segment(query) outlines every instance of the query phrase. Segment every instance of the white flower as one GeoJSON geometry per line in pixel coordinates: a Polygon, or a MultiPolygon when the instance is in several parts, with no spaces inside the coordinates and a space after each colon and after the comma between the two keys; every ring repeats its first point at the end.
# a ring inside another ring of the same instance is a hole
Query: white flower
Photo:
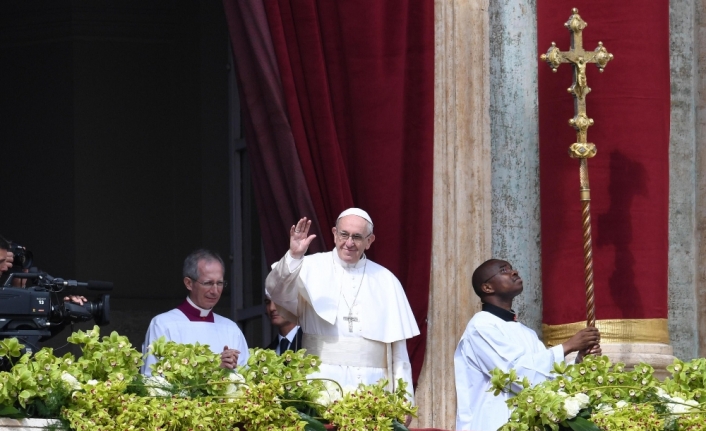
{"type": "Polygon", "coordinates": [[[685,400],[678,396],[670,397],[668,394],[664,397],[675,402],[671,403],[667,403],[666,406],[669,412],[675,414],[681,414],[686,413],[693,410],[694,407],[698,406],[698,402],[694,400],[685,400]]]}
{"type": "Polygon", "coordinates": [[[629,405],[628,404],[626,401],[622,400],[621,400],[616,403],[616,408],[624,408],[629,405]]]}
{"type": "Polygon", "coordinates": [[[231,372],[233,373],[228,374],[228,378],[232,383],[226,386],[225,395],[231,397],[239,397],[243,394],[246,387],[245,378],[240,374],[236,372],[231,372]]]}
{"type": "Polygon", "coordinates": [[[578,393],[571,397],[578,401],[580,408],[583,409],[588,407],[590,400],[588,395],[582,393],[578,393]]]}
{"type": "Polygon", "coordinates": [[[61,378],[67,385],[70,389],[75,390],[79,390],[81,389],[81,385],[79,381],[72,375],[67,372],[63,372],[61,376],[61,378]]]}
{"type": "Polygon", "coordinates": [[[239,373],[235,371],[228,375],[229,380],[236,383],[244,383],[246,382],[244,376],[243,376],[239,373]]]}
{"type": "Polygon", "coordinates": [[[324,406],[328,406],[334,402],[341,399],[342,397],[341,389],[339,387],[336,383],[329,381],[323,381],[324,389],[320,391],[318,396],[316,402],[324,406]]]}
{"type": "Polygon", "coordinates": [[[569,397],[564,400],[563,407],[567,414],[567,419],[571,419],[575,417],[579,413],[580,409],[580,405],[578,400],[573,397],[569,397]]]}
{"type": "Polygon", "coordinates": [[[172,395],[169,391],[172,386],[167,380],[160,376],[156,375],[153,375],[148,377],[144,378],[144,383],[146,388],[149,395],[153,397],[168,397],[172,395]]]}
{"type": "Polygon", "coordinates": [[[614,411],[612,405],[608,404],[600,404],[596,407],[597,411],[602,413],[606,415],[610,415],[610,414],[614,413],[614,411]]]}

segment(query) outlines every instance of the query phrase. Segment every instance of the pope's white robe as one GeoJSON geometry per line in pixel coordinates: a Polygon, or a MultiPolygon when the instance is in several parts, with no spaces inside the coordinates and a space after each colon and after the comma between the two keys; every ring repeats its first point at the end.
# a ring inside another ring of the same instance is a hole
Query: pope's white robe
{"type": "Polygon", "coordinates": [[[500,368],[506,372],[514,368],[520,378],[527,377],[533,385],[554,377],[551,373],[554,363],[564,361],[563,347],[560,345],[547,349],[533,330],[518,322],[504,320],[486,311],[480,311],[470,320],[462,336],[454,355],[455,377],[457,400],[457,409],[456,430],[495,431],[509,419],[510,411],[505,402],[512,394],[502,393],[495,397],[492,392],[487,392],[490,387],[490,372],[495,368],[500,368]]]}
{"type": "Polygon", "coordinates": [[[149,344],[163,336],[168,340],[184,344],[193,344],[197,342],[202,345],[207,344],[213,353],[220,354],[225,346],[240,351],[238,359],[238,365],[245,365],[249,357],[248,346],[240,328],[231,320],[213,312],[214,322],[207,322],[191,321],[180,309],[172,309],[153,318],[148,328],[143,346],[143,351],[145,362],[140,371],[146,375],[151,375],[150,365],[156,363],[156,358],[152,355],[147,355],[147,348],[149,344]]]}
{"type": "Polygon", "coordinates": [[[359,383],[372,384],[383,378],[396,382],[399,377],[407,382],[411,400],[412,388],[411,368],[405,340],[419,334],[419,330],[400,282],[390,271],[364,257],[355,265],[347,264],[340,259],[335,249],[333,252],[319,253],[294,260],[288,253],[274,265],[266,281],[266,289],[282,317],[300,325],[304,334],[311,334],[338,337],[342,339],[349,337],[360,337],[385,343],[392,343],[392,376],[387,376],[387,368],[378,368],[328,364],[320,365],[320,373],[311,376],[333,379],[343,386],[356,387],[359,383]],[[352,333],[348,321],[343,318],[350,315],[358,320],[352,323],[352,333]]]}

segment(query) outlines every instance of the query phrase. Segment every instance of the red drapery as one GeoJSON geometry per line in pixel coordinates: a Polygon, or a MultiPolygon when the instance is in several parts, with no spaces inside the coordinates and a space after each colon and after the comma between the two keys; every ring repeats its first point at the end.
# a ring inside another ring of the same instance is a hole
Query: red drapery
{"type": "MultiPolygon", "coordinates": [[[[669,172],[668,156],[670,101],[669,56],[669,0],[655,0],[643,8],[640,2],[604,0],[539,0],[537,7],[539,52],[546,52],[553,40],[563,52],[570,48],[570,33],[563,27],[575,6],[588,25],[583,32],[584,49],[594,50],[600,40],[615,57],[602,75],[594,65],[587,66],[588,85],[593,90],[587,97],[587,114],[596,124],[588,129],[588,141],[597,145],[598,155],[588,161],[591,191],[596,319],[667,318],[668,212],[669,172]]],[[[539,65],[540,168],[541,190],[543,299],[543,319],[545,324],[554,325],[585,320],[581,215],[579,196],[578,161],[568,158],[567,149],[576,139],[575,131],[566,123],[574,115],[572,98],[566,91],[572,80],[572,66],[563,64],[555,75],[545,63],[539,65]]]]}
{"type": "MultiPolygon", "coordinates": [[[[335,2],[310,0],[290,1],[264,0],[268,28],[245,34],[239,28],[252,20],[253,10],[234,0],[224,0],[232,39],[242,37],[271,39],[271,46],[276,58],[277,77],[287,121],[276,124],[293,137],[297,157],[287,152],[286,160],[262,147],[251,152],[263,158],[262,169],[285,169],[301,171],[307,188],[287,192],[281,195],[306,194],[313,207],[299,206],[291,199],[258,199],[261,224],[270,226],[263,235],[281,235],[282,239],[265,240],[266,253],[270,261],[279,258],[287,248],[286,242],[269,251],[268,244],[281,244],[295,219],[269,218],[269,212],[316,216],[327,249],[333,249],[333,238],[330,229],[341,211],[354,205],[369,212],[375,224],[376,241],[368,254],[370,258],[391,270],[402,282],[422,333],[408,342],[415,382],[423,363],[431,256],[433,164],[433,107],[434,21],[432,0],[413,1],[345,0],[335,2]],[[287,211],[276,208],[282,205],[290,205],[287,211]]],[[[272,68],[270,57],[245,56],[238,47],[245,42],[233,41],[240,87],[246,93],[263,78],[257,70],[272,68]]],[[[257,118],[249,114],[246,138],[249,151],[262,140],[272,122],[265,116],[257,118]]],[[[244,111],[261,105],[263,95],[245,95],[244,111]]],[[[267,187],[255,185],[259,191],[276,187],[269,183],[267,187]]],[[[283,144],[275,139],[274,149],[283,144]]],[[[270,176],[254,180],[267,182],[270,176]]]]}

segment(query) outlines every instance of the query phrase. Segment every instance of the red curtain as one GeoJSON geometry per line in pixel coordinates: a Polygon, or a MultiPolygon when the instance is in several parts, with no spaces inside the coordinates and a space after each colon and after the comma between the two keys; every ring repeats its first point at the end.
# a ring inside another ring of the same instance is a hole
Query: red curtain
{"type": "MultiPolygon", "coordinates": [[[[341,211],[354,205],[369,212],[375,224],[376,241],[367,255],[390,270],[402,281],[422,334],[408,342],[415,382],[423,363],[431,256],[433,161],[433,107],[434,21],[432,0],[403,0],[395,1],[361,0],[319,1],[313,0],[283,1],[267,0],[264,4],[272,47],[275,54],[288,128],[296,147],[296,158],[273,155],[275,163],[264,162],[263,169],[281,169],[281,165],[298,164],[305,180],[307,193],[314,209],[312,214],[307,207],[292,207],[295,213],[317,217],[327,249],[333,249],[333,238],[330,229],[341,211]]],[[[284,221],[268,219],[269,205],[292,205],[291,200],[271,203],[263,200],[260,212],[261,223],[273,225],[271,232],[285,232],[296,218],[284,221]]],[[[250,20],[235,0],[224,0],[229,16],[229,26],[234,39],[234,27],[250,20]],[[230,15],[241,15],[238,21],[230,15]]],[[[258,135],[257,130],[269,127],[269,120],[251,121],[252,131],[245,135],[251,149],[250,135],[258,135]]],[[[244,92],[250,84],[247,77],[238,73],[244,92]]],[[[278,258],[287,249],[286,245],[271,252],[278,258]]],[[[236,63],[249,60],[241,59],[235,46],[236,63]]],[[[247,37],[264,37],[251,33],[247,37]]]]}
{"type": "MultiPolygon", "coordinates": [[[[601,75],[595,65],[587,66],[588,85],[592,90],[587,97],[587,114],[596,124],[588,129],[588,141],[597,145],[598,155],[588,161],[591,191],[596,319],[647,318],[667,318],[669,153],[670,78],[669,63],[669,0],[654,0],[645,8],[641,2],[604,0],[540,0],[537,5],[539,52],[546,52],[553,40],[562,51],[570,49],[570,34],[563,25],[575,6],[588,25],[583,32],[584,49],[593,50],[600,40],[615,57],[601,75]]],[[[574,115],[573,100],[566,90],[572,83],[572,67],[568,64],[561,65],[556,73],[540,61],[539,69],[540,164],[542,231],[543,323],[554,325],[585,320],[581,215],[579,196],[578,160],[568,158],[567,149],[576,139],[575,131],[566,122],[574,115]]]]}

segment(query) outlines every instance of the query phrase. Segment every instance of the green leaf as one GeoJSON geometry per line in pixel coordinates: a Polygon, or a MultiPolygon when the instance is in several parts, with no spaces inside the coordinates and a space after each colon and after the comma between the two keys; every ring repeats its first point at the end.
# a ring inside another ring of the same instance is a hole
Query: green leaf
{"type": "Polygon", "coordinates": [[[574,431],[600,431],[598,427],[594,423],[579,416],[578,416],[571,420],[566,421],[570,428],[574,431]]]}
{"type": "Polygon", "coordinates": [[[393,431],[409,431],[407,427],[406,426],[395,419],[392,424],[393,431]]]}
{"type": "Polygon", "coordinates": [[[22,411],[13,406],[6,406],[8,405],[0,407],[0,417],[16,418],[21,418],[28,417],[22,411]]]}
{"type": "Polygon", "coordinates": [[[302,420],[306,421],[308,423],[305,427],[305,431],[327,431],[323,424],[319,421],[304,413],[298,411],[298,413],[302,420]]]}

